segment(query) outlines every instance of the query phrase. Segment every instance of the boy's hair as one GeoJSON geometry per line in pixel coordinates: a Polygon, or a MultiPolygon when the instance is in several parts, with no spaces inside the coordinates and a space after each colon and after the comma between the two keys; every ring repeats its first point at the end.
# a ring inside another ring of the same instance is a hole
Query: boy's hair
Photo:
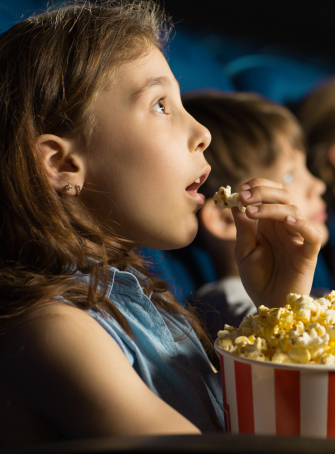
{"type": "Polygon", "coordinates": [[[328,152],[331,145],[335,144],[335,78],[333,78],[320,86],[304,98],[295,108],[295,112],[304,130],[306,139],[307,155],[307,165],[311,172],[325,182],[327,186],[325,198],[330,207],[335,201],[335,171],[334,166],[328,161],[328,152]]]}
{"type": "Polygon", "coordinates": [[[205,151],[205,156],[212,169],[208,178],[201,188],[201,192],[208,198],[212,197],[219,187],[230,185],[235,192],[238,186],[256,170],[258,166],[267,167],[274,163],[282,148],[281,140],[285,136],[293,148],[304,151],[304,141],[302,131],[297,121],[289,110],[256,94],[252,93],[197,92],[183,96],[183,103],[186,110],[198,121],[208,128],[212,136],[211,144],[205,151]]]}
{"type": "Polygon", "coordinates": [[[112,234],[106,235],[78,198],[63,196],[55,191],[47,178],[41,158],[36,150],[36,140],[40,135],[49,133],[64,137],[75,137],[87,142],[95,121],[90,108],[95,96],[113,83],[113,71],[120,65],[144,55],[153,45],[163,49],[167,39],[170,26],[161,10],[153,0],[131,0],[118,2],[91,3],[87,1],[79,2],[32,17],[19,23],[0,36],[0,230],[0,324],[4,328],[21,313],[38,304],[48,302],[61,295],[78,307],[85,309],[92,307],[107,309],[129,333],[129,325],[121,314],[98,289],[98,284],[104,284],[107,291],[107,264],[124,269],[131,264],[148,276],[143,290],[152,296],[152,301],[174,312],[183,313],[191,322],[199,335],[204,334],[196,318],[189,314],[166,292],[163,298],[158,295],[167,290],[167,284],[150,277],[136,253],[128,252],[127,241],[112,234]],[[87,286],[76,279],[77,269],[91,275],[91,284],[87,286]],[[98,263],[87,267],[87,255],[98,263]]]}

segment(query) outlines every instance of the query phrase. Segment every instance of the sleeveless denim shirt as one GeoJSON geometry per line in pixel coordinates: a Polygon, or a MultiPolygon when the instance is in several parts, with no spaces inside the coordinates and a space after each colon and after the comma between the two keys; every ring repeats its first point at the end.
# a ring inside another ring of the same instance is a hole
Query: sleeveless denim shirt
{"type": "MultiPolygon", "coordinates": [[[[120,271],[113,267],[109,267],[109,282],[107,296],[126,318],[134,336],[133,340],[107,312],[102,315],[93,308],[87,311],[107,332],[122,350],[131,365],[146,384],[153,392],[190,421],[203,432],[224,431],[222,392],[220,377],[220,373],[213,373],[209,360],[199,340],[183,316],[176,314],[169,314],[154,305],[144,293],[139,282],[145,278],[141,273],[128,266],[128,271],[120,271]],[[183,340],[175,341],[179,336],[183,336],[183,340]]],[[[89,282],[89,276],[81,275],[78,279],[85,282],[89,282]]]]}

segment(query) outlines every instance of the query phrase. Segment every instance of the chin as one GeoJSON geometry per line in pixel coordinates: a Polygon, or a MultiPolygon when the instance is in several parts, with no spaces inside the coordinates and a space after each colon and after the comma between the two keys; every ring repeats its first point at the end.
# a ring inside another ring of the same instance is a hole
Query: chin
{"type": "Polygon", "coordinates": [[[321,248],[325,246],[327,244],[329,237],[329,232],[327,227],[323,224],[321,226],[319,225],[315,227],[319,230],[319,231],[321,234],[321,248]]]}
{"type": "Polygon", "coordinates": [[[164,241],[158,249],[165,250],[171,250],[180,249],[189,246],[193,241],[196,235],[196,234],[186,238],[178,238],[172,239],[169,241],[164,241]]]}
{"type": "Polygon", "coordinates": [[[180,249],[185,247],[192,243],[196,235],[197,231],[184,234],[181,232],[176,232],[176,234],[172,234],[174,233],[169,231],[170,235],[159,236],[149,235],[147,236],[147,240],[135,241],[136,246],[149,248],[159,250],[171,250],[180,249]]]}
{"type": "Polygon", "coordinates": [[[181,228],[178,232],[175,232],[175,235],[172,235],[168,238],[162,240],[160,249],[165,250],[169,250],[180,249],[185,247],[191,244],[195,238],[197,234],[198,228],[198,224],[196,224],[196,228],[192,229],[188,228],[183,231],[181,228]]]}
{"type": "Polygon", "coordinates": [[[193,213],[192,219],[188,218],[187,221],[180,222],[178,223],[175,219],[170,223],[166,223],[162,228],[160,224],[158,228],[147,231],[139,238],[135,242],[137,246],[160,250],[171,250],[180,249],[185,247],[192,243],[196,236],[198,231],[198,218],[193,213]]]}

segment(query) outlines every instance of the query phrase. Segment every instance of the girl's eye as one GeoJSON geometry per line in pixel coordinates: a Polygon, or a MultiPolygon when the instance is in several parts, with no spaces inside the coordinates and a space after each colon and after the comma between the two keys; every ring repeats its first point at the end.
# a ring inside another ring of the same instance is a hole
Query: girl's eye
{"type": "Polygon", "coordinates": [[[294,176],[292,172],[288,172],[290,173],[286,173],[283,178],[283,182],[286,183],[290,183],[294,180],[294,176]]]}
{"type": "Polygon", "coordinates": [[[152,110],[154,110],[161,113],[168,114],[168,111],[167,113],[164,101],[165,98],[161,98],[153,105],[152,110]]]}

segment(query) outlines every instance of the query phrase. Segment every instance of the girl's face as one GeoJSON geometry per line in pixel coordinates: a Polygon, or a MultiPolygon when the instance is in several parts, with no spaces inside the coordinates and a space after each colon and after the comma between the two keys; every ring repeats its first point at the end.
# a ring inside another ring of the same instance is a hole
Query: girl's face
{"type": "Polygon", "coordinates": [[[115,232],[134,241],[137,245],[160,249],[171,249],[185,246],[191,242],[196,234],[198,226],[196,212],[204,203],[204,196],[196,192],[211,170],[204,157],[203,150],[209,145],[211,137],[209,131],[186,112],[181,102],[179,86],[161,52],[156,48],[152,48],[148,54],[134,61],[123,64],[117,71],[109,91],[98,96],[93,103],[95,126],[85,159],[86,164],[85,189],[81,196],[86,204],[96,211],[106,225],[112,226],[115,232]]]}

